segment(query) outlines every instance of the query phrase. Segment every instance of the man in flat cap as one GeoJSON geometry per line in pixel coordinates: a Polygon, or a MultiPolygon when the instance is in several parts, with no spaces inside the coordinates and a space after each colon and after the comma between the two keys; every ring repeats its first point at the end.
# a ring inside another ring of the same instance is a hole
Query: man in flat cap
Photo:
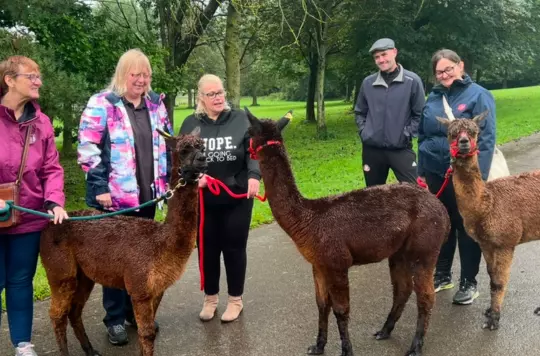
{"type": "Polygon", "coordinates": [[[396,62],[397,51],[393,40],[385,37],[376,41],[371,47],[369,52],[373,57],[379,71],[365,78],[359,92],[355,109],[355,117],[363,147],[362,158],[363,169],[366,186],[385,184],[390,168],[393,172],[400,182],[410,182],[416,184],[417,174],[416,154],[412,149],[412,139],[418,135],[418,127],[425,102],[424,89],[422,82],[418,75],[405,69],[396,62]]]}

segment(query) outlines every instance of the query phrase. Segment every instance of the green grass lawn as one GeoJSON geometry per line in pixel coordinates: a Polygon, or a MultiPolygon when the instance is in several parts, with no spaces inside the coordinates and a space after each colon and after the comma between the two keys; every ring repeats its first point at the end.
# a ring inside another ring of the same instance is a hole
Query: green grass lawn
{"type": "MultiPolygon", "coordinates": [[[[351,104],[338,101],[331,101],[326,104],[328,129],[333,139],[323,141],[315,139],[315,125],[304,124],[305,112],[305,102],[270,101],[261,99],[258,107],[250,107],[250,111],[259,118],[269,118],[278,119],[290,109],[294,109],[294,118],[284,131],[284,139],[292,165],[297,185],[304,196],[311,198],[321,197],[364,187],[365,185],[360,163],[361,149],[351,109],[351,104]]],[[[493,91],[497,106],[497,143],[501,144],[540,131],[540,87],[523,88],[493,91]]],[[[84,200],[85,191],[83,174],[74,157],[63,157],[62,162],[66,175],[67,211],[85,207],[84,200]]],[[[253,216],[252,227],[271,222],[273,218],[267,203],[261,203],[256,199],[253,216]]],[[[44,272],[40,264],[35,280],[36,299],[41,299],[50,295],[44,272]]],[[[175,113],[175,133],[177,133],[181,123],[193,110],[177,109],[175,113]]],[[[249,105],[251,101],[247,98],[241,101],[241,105],[249,105]]],[[[394,182],[395,178],[391,173],[389,180],[394,182]]],[[[157,217],[162,219],[162,213],[157,217]]]]}

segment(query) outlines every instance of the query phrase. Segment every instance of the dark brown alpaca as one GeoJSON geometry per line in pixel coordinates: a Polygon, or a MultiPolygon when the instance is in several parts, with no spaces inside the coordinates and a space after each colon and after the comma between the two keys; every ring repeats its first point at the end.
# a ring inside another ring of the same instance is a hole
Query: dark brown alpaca
{"type": "MultiPolygon", "coordinates": [[[[156,313],[165,290],[181,277],[194,247],[197,234],[198,194],[197,181],[199,176],[206,168],[203,142],[198,136],[198,127],[192,134],[176,137],[166,136],[167,145],[172,149],[172,185],[175,194],[168,200],[168,212],[164,223],[141,218],[121,216],[90,221],[68,221],[61,225],[50,225],[43,233],[41,239],[41,256],[52,292],[50,314],[61,356],[68,356],[66,331],[68,316],[75,334],[87,356],[100,355],[93,348],[86,333],[81,316],[85,304],[95,283],[114,288],[127,290],[132,299],[138,330],[141,355],[148,356],[153,355],[155,334],[154,321],[156,313]]],[[[94,215],[98,213],[93,209],[69,214],[73,216],[94,215]]]]}
{"type": "Polygon", "coordinates": [[[328,319],[330,311],[334,311],[342,343],[342,356],[354,355],[348,332],[349,306],[349,288],[348,271],[351,266],[375,263],[388,258],[393,289],[393,305],[384,326],[375,335],[378,340],[388,338],[401,315],[413,289],[417,296],[418,314],[416,332],[407,355],[421,355],[423,343],[435,297],[433,275],[440,248],[449,233],[450,225],[448,214],[441,202],[428,191],[411,184],[396,184],[373,187],[318,199],[306,199],[298,192],[280,132],[290,122],[285,117],[276,122],[269,120],[259,120],[248,112],[253,150],[257,153],[269,203],[276,221],[292,239],[305,259],[312,264],[317,304],[319,311],[319,324],[316,344],[308,348],[308,354],[323,354],[327,341],[328,319]]]}
{"type": "MultiPolygon", "coordinates": [[[[450,112],[450,120],[439,118],[439,121],[448,126],[448,139],[454,151],[453,170],[453,181],[458,207],[468,234],[479,243],[485,259],[491,283],[491,306],[485,312],[486,320],[482,327],[492,330],[498,329],[502,304],[507,286],[515,247],[519,244],[540,239],[540,171],[525,173],[484,182],[481,177],[476,146],[479,130],[478,123],[487,116],[485,112],[472,119],[455,119],[450,112]]],[[[540,315],[540,308],[536,308],[535,313],[540,315]]]]}

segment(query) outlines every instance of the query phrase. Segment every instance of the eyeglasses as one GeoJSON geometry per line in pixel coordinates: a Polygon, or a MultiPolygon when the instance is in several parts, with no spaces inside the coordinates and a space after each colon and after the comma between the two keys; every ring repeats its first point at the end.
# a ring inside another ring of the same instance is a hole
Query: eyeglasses
{"type": "Polygon", "coordinates": [[[453,64],[455,65],[448,67],[441,71],[437,70],[435,71],[435,75],[436,77],[440,77],[444,74],[450,75],[453,74],[454,70],[454,69],[457,64],[453,64]]]}
{"type": "Polygon", "coordinates": [[[152,78],[152,75],[150,75],[146,73],[132,73],[129,75],[133,78],[137,78],[138,79],[142,78],[146,80],[147,79],[152,78]]]}
{"type": "Polygon", "coordinates": [[[226,94],[226,92],[222,90],[221,90],[217,92],[204,93],[202,94],[209,98],[213,99],[217,97],[224,97],[226,94]]]}
{"type": "Polygon", "coordinates": [[[40,75],[34,74],[18,73],[14,75],[17,76],[21,76],[25,77],[31,81],[34,85],[38,80],[42,81],[42,76],[40,75]]]}

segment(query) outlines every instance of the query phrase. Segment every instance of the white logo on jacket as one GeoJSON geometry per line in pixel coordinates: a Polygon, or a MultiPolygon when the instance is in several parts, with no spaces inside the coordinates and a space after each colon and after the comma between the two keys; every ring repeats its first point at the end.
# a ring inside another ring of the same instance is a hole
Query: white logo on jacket
{"type": "Polygon", "coordinates": [[[232,144],[232,135],[227,137],[207,138],[203,138],[205,145],[206,150],[207,162],[215,162],[234,161],[238,158],[229,151],[237,148],[232,144]]]}

